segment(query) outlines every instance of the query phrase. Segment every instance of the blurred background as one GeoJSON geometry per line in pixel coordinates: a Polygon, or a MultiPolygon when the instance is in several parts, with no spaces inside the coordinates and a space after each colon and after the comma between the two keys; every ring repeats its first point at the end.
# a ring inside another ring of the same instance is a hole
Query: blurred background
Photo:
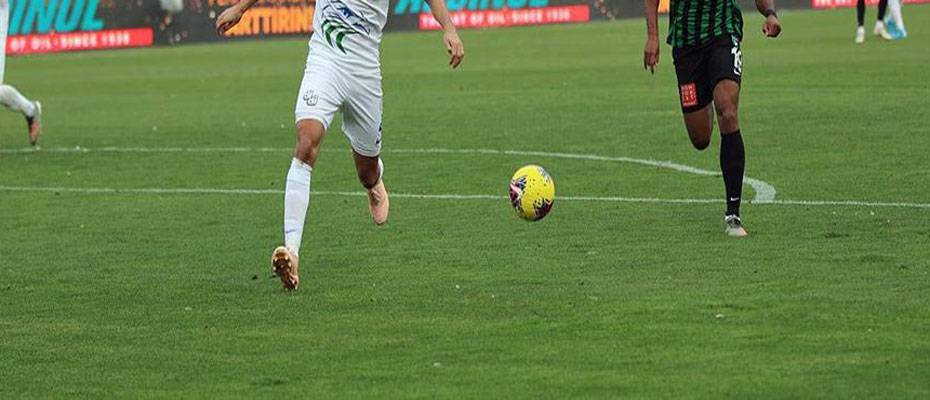
{"type": "MultiPolygon", "coordinates": [[[[11,0],[8,54],[44,53],[116,48],[157,46],[220,40],[213,30],[213,21],[218,13],[239,0],[11,0]]],[[[643,2],[639,0],[448,0],[457,26],[465,28],[573,23],[643,16],[643,2]]],[[[315,0],[261,0],[230,35],[239,38],[258,38],[271,36],[304,35],[310,32],[315,0]]],[[[387,31],[437,29],[437,25],[429,13],[428,6],[421,0],[391,0],[387,31]]],[[[855,7],[855,0],[779,0],[776,5],[781,9],[814,9],[855,7]]],[[[745,10],[753,10],[753,3],[742,1],[745,10]]],[[[667,10],[668,0],[663,0],[660,9],[667,10]]],[[[904,3],[930,2],[930,0],[911,0],[904,3]]],[[[878,1],[868,0],[870,5],[878,1]]]]}

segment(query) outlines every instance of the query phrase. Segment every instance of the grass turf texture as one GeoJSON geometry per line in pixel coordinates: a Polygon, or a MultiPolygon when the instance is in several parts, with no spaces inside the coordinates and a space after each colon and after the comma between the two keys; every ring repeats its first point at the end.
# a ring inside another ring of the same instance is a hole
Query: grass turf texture
{"type": "MultiPolygon", "coordinates": [[[[739,241],[723,237],[722,204],[559,202],[545,221],[519,222],[506,201],[394,199],[391,223],[382,229],[371,225],[363,197],[314,196],[305,236],[302,290],[286,295],[270,277],[268,255],[281,238],[282,195],[24,193],[3,191],[0,199],[0,397],[356,397],[837,397],[926,398],[930,393],[929,209],[831,206],[745,205],[743,214],[752,236],[739,241]]],[[[692,151],[681,122],[668,47],[655,77],[641,71],[642,21],[462,32],[469,53],[463,70],[449,73],[437,33],[390,34],[383,40],[386,149],[479,148],[551,151],[661,159],[717,170],[717,151],[692,151]]],[[[929,202],[925,109],[930,38],[918,28],[930,25],[930,6],[906,9],[911,37],[904,42],[853,44],[854,12],[783,12],[783,38],[764,41],[757,32],[760,19],[748,11],[741,115],[750,175],[774,184],[781,199],[929,202]]],[[[307,47],[302,39],[17,58],[10,60],[7,80],[47,106],[45,147],[291,147],[292,111],[307,47]]],[[[555,176],[558,195],[682,198],[723,198],[720,177],[693,175],[631,164],[501,155],[389,154],[385,154],[388,187],[397,192],[506,195],[507,179],[520,164],[541,163],[555,176]]],[[[92,188],[239,188],[280,190],[289,158],[287,150],[258,153],[58,153],[0,154],[2,186],[92,188]]],[[[346,143],[337,126],[328,137],[313,177],[314,191],[359,191],[346,143]]],[[[20,116],[2,113],[3,148],[24,147],[20,116]]]]}

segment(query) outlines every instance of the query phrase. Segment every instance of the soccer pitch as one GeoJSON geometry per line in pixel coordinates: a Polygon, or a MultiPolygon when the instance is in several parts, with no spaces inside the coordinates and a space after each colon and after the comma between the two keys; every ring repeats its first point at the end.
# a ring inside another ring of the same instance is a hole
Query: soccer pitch
{"type": "Polygon", "coordinates": [[[370,219],[339,124],[328,134],[313,177],[313,196],[301,260],[301,290],[286,294],[270,273],[269,254],[281,242],[282,186],[293,143],[293,110],[307,49],[305,39],[11,58],[5,79],[46,105],[43,151],[27,151],[21,116],[0,112],[0,377],[0,397],[163,398],[350,397],[493,398],[637,397],[646,398],[927,398],[930,394],[930,147],[926,115],[928,80],[930,6],[906,7],[910,39],[854,45],[854,11],[782,12],[783,37],[766,41],[759,32],[760,17],[747,9],[741,123],[746,144],[749,199],[774,195],[774,201],[743,204],[743,217],[751,236],[741,240],[723,236],[723,184],[716,172],[719,135],[706,152],[692,150],[681,120],[669,48],[663,45],[660,69],[654,77],[642,70],[643,21],[461,32],[468,53],[461,71],[449,71],[438,33],[387,34],[383,44],[386,182],[393,194],[391,223],[378,229],[370,219]],[[554,177],[558,195],[551,215],[537,224],[518,220],[506,199],[509,175],[529,162],[543,165],[554,177]]]}

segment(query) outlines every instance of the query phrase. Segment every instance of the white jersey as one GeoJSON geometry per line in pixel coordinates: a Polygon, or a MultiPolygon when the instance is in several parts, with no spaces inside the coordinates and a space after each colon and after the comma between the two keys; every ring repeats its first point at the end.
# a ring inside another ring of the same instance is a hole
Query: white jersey
{"type": "MultiPolygon", "coordinates": [[[[310,41],[310,56],[325,59],[341,69],[358,69],[362,72],[380,68],[380,45],[383,29],[386,24],[389,6],[389,0],[317,0],[313,20],[313,34],[310,41]]],[[[351,73],[354,71],[343,71],[351,73]]]]}
{"type": "Polygon", "coordinates": [[[381,151],[382,93],[380,63],[380,43],[388,12],[388,0],[317,0],[313,24],[314,33],[311,38],[305,72],[298,95],[295,113],[297,122],[310,119],[319,121],[327,131],[337,111],[342,111],[342,128],[355,152],[364,156],[377,157],[381,151]]]}

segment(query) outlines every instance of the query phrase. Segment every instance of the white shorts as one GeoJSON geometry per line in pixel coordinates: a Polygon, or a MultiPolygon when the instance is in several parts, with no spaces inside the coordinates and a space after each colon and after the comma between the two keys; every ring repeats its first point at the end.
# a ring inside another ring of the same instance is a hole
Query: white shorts
{"type": "Polygon", "coordinates": [[[368,73],[348,72],[341,70],[333,63],[322,57],[314,57],[312,47],[307,65],[298,95],[295,112],[296,122],[311,119],[319,121],[328,130],[336,112],[341,110],[343,119],[342,128],[354,151],[361,155],[369,157],[378,157],[381,152],[382,126],[382,92],[380,71],[376,69],[368,73]]]}

